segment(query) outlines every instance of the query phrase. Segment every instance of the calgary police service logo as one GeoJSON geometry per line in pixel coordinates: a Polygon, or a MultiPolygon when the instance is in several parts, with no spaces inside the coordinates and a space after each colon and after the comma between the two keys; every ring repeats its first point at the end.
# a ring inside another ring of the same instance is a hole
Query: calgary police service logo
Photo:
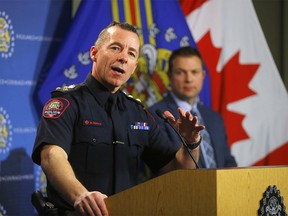
{"type": "Polygon", "coordinates": [[[0,12],[0,54],[1,58],[5,58],[6,59],[12,56],[13,51],[14,53],[15,40],[13,27],[10,20],[8,15],[5,12],[1,11],[0,12]]]}
{"type": "Polygon", "coordinates": [[[0,154],[3,153],[9,152],[10,148],[11,148],[12,138],[12,127],[11,123],[9,119],[9,115],[7,113],[3,108],[4,107],[0,107],[0,154]]]}
{"type": "Polygon", "coordinates": [[[269,186],[267,190],[264,193],[264,197],[261,201],[260,204],[260,208],[258,212],[258,215],[263,216],[287,216],[286,209],[285,204],[284,206],[283,198],[280,194],[280,192],[274,184],[273,188],[272,186],[269,186]]]}

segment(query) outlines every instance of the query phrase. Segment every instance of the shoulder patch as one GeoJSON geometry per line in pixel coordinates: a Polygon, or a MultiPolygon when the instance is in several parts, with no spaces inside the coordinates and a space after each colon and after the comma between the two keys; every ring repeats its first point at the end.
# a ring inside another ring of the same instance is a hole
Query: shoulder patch
{"type": "Polygon", "coordinates": [[[50,118],[55,119],[59,118],[70,105],[70,103],[67,99],[63,98],[54,98],[52,99],[51,99],[45,104],[43,109],[42,116],[45,118],[50,118]]]}

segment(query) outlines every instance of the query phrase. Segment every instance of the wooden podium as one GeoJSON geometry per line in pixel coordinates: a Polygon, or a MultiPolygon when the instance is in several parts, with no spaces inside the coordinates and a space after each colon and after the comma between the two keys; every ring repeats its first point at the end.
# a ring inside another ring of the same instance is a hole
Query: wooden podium
{"type": "Polygon", "coordinates": [[[223,216],[248,215],[258,215],[258,210],[260,207],[260,202],[263,198],[268,186],[276,186],[284,200],[283,204],[287,207],[288,199],[288,166],[279,166],[277,167],[257,167],[225,169],[209,169],[187,170],[176,170],[138,185],[109,197],[105,201],[107,205],[110,216],[120,215],[125,216],[183,216],[187,215],[192,216],[208,215],[210,216],[219,215],[223,216]]]}

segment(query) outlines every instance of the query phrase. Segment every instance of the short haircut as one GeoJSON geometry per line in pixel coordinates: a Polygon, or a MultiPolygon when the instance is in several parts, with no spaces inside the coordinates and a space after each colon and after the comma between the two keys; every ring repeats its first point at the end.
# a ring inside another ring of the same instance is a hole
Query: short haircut
{"type": "Polygon", "coordinates": [[[195,56],[200,58],[202,64],[202,68],[204,68],[204,63],[200,53],[197,49],[189,46],[185,46],[177,49],[173,51],[169,58],[168,63],[168,73],[171,74],[172,72],[174,58],[175,60],[178,57],[190,57],[195,56]]]}
{"type": "Polygon", "coordinates": [[[109,25],[102,30],[98,36],[98,37],[95,43],[95,46],[98,47],[102,46],[103,42],[104,42],[108,39],[109,35],[107,32],[108,29],[112,27],[117,26],[124,30],[126,30],[135,33],[138,37],[139,39],[139,35],[136,28],[132,25],[126,22],[122,22],[122,23],[114,21],[112,21],[109,25]]]}

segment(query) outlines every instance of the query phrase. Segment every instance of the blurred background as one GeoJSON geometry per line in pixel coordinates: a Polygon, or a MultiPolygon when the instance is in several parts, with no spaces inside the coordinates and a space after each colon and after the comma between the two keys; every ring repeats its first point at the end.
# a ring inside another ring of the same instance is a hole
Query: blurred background
{"type": "Polygon", "coordinates": [[[196,46],[204,57],[208,73],[204,91],[201,96],[202,101],[223,115],[228,132],[229,145],[240,167],[255,166],[288,165],[288,99],[287,95],[288,81],[288,28],[288,1],[284,0],[168,0],[94,0],[48,0],[44,1],[34,0],[0,0],[0,165],[0,215],[34,215],[35,211],[30,201],[31,193],[36,190],[46,191],[46,178],[40,167],[32,163],[31,157],[37,126],[43,106],[50,96],[50,92],[57,87],[81,82],[85,78],[91,67],[88,51],[101,29],[113,20],[130,22],[138,27],[141,35],[144,57],[139,60],[139,69],[123,89],[134,96],[141,99],[146,107],[158,101],[169,87],[168,79],[166,75],[166,62],[172,50],[184,45],[196,46]],[[234,74],[228,84],[224,82],[226,74],[234,74]],[[223,82],[215,83],[214,77],[222,76],[223,82]]]}

